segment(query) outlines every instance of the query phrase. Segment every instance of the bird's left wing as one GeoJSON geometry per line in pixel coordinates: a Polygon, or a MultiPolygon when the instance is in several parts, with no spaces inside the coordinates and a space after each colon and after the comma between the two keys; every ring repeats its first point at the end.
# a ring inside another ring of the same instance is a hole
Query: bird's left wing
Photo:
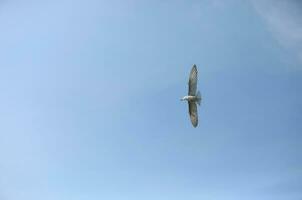
{"type": "Polygon", "coordinates": [[[198,73],[196,65],[193,65],[193,66],[190,73],[188,85],[189,86],[188,95],[195,96],[196,94],[197,86],[198,76],[197,78],[198,73]]]}
{"type": "Polygon", "coordinates": [[[190,101],[188,102],[189,108],[189,113],[191,122],[194,127],[196,127],[198,124],[198,115],[197,106],[195,102],[190,101]]]}

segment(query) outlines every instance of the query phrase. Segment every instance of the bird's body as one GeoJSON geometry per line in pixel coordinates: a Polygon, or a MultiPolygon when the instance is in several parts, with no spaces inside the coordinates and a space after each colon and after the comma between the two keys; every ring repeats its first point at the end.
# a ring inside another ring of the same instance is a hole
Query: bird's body
{"type": "Polygon", "coordinates": [[[193,65],[193,66],[190,73],[188,85],[189,87],[188,95],[184,96],[181,100],[185,100],[188,101],[189,109],[189,113],[192,125],[195,127],[197,127],[198,123],[198,114],[196,102],[199,106],[200,104],[202,99],[199,91],[197,91],[197,81],[198,79],[197,74],[198,74],[196,65],[193,65]]]}

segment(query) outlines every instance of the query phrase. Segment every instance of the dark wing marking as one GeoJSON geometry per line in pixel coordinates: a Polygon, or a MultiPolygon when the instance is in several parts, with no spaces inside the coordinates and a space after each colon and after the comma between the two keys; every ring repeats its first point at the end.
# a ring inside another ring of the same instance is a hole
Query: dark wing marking
{"type": "Polygon", "coordinates": [[[197,78],[198,73],[196,65],[193,65],[193,66],[190,73],[188,85],[189,86],[188,95],[193,96],[197,95],[196,94],[197,86],[198,76],[197,78]]]}
{"type": "Polygon", "coordinates": [[[190,101],[188,102],[189,108],[189,113],[192,125],[195,127],[198,125],[198,115],[197,106],[195,102],[190,101]]]}

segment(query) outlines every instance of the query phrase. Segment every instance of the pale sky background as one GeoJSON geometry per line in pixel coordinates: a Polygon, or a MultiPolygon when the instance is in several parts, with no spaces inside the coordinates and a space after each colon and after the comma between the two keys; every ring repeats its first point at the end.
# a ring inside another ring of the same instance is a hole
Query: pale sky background
{"type": "Polygon", "coordinates": [[[0,0],[0,9],[0,200],[7,200],[163,200],[302,200],[302,194],[302,28],[302,2],[297,0],[229,0],[187,0],[144,1],[54,0],[38,1],[0,0]],[[199,125],[195,130],[190,123],[186,103],[179,100],[187,91],[187,81],[190,69],[194,62],[199,68],[199,88],[203,96],[203,101],[199,111],[199,125]]]}

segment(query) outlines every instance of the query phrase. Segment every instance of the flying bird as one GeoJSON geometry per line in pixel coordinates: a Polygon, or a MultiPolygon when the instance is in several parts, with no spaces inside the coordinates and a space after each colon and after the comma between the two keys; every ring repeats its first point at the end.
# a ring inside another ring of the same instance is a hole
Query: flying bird
{"type": "Polygon", "coordinates": [[[183,101],[185,100],[188,101],[189,113],[191,122],[194,127],[197,127],[198,123],[198,115],[197,104],[200,105],[202,99],[199,91],[197,92],[196,93],[197,89],[198,73],[196,65],[194,64],[191,70],[188,83],[188,95],[187,95],[180,99],[183,101]]]}

